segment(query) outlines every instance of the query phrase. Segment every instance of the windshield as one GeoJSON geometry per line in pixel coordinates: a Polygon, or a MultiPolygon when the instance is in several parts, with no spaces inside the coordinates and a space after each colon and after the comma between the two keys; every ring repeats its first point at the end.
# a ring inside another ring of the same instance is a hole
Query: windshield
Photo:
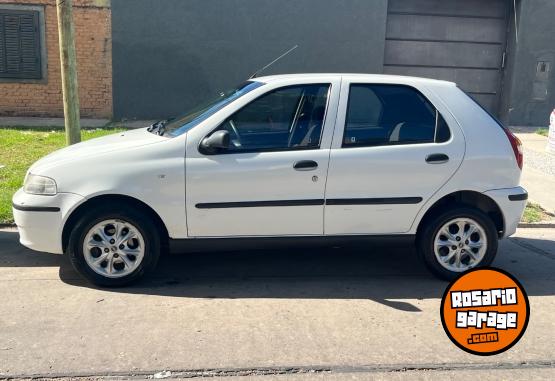
{"type": "Polygon", "coordinates": [[[164,127],[164,134],[173,137],[181,135],[197,125],[230,103],[253,90],[263,85],[263,83],[261,82],[248,81],[234,89],[226,92],[222,92],[217,98],[209,102],[196,107],[177,117],[168,120],[166,125],[164,127]]]}

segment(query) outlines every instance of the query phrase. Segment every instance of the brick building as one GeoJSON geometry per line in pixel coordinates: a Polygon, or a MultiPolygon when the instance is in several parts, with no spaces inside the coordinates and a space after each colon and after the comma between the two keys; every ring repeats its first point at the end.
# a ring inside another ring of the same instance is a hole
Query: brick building
{"type": "MultiPolygon", "coordinates": [[[[58,117],[63,116],[63,112],[56,4],[55,0],[0,0],[0,116],[45,116],[58,117]]],[[[109,0],[74,0],[73,10],[75,29],[81,116],[85,117],[108,118],[112,117],[112,71],[111,12],[109,0]]]]}

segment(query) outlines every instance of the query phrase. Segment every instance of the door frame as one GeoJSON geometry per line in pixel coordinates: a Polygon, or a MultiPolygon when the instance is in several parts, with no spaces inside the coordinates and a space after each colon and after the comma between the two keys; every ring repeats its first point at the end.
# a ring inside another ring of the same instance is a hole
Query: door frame
{"type": "MultiPolygon", "coordinates": [[[[323,234],[325,183],[329,166],[329,152],[333,139],[341,90],[341,75],[313,75],[300,78],[294,76],[277,80],[270,79],[265,85],[258,88],[233,102],[202,123],[197,126],[187,133],[185,167],[186,176],[185,187],[185,197],[187,228],[188,236],[192,238],[209,237],[238,237],[251,235],[219,235],[211,236],[195,233],[191,226],[193,219],[199,217],[191,208],[198,209],[199,200],[190,196],[192,180],[189,176],[190,170],[189,165],[196,160],[214,160],[214,156],[227,157],[231,160],[242,158],[256,157],[258,155],[292,156],[296,154],[307,153],[317,151],[320,157],[326,157],[325,167],[321,167],[320,176],[325,178],[320,179],[322,186],[322,192],[316,201],[313,197],[306,197],[311,206],[322,207],[321,218],[322,231],[318,234],[323,234]],[[330,84],[330,88],[321,136],[319,148],[300,150],[284,150],[251,152],[216,155],[207,155],[199,152],[199,145],[203,138],[208,135],[229,117],[260,97],[278,89],[298,85],[325,84],[330,84]]],[[[292,208],[306,205],[286,205],[289,200],[285,198],[281,200],[258,200],[254,197],[244,201],[249,203],[249,209],[256,209],[260,207],[285,207],[292,208]],[[260,201],[276,201],[275,205],[262,204],[256,205],[260,201]]],[[[255,236],[280,236],[284,234],[277,233],[269,235],[251,234],[255,236]]],[[[226,204],[234,204],[237,200],[219,200],[226,204]]],[[[310,176],[310,172],[305,172],[306,176],[310,176]]],[[[239,207],[242,202],[238,201],[239,207]]],[[[264,78],[260,78],[263,83],[264,78]]]]}
{"type": "MultiPolygon", "coordinates": [[[[333,199],[337,198],[341,199],[347,196],[328,193],[329,185],[326,190],[326,201],[325,218],[329,219],[327,205],[334,207],[341,205],[354,207],[358,205],[373,206],[386,209],[392,206],[405,206],[413,204],[415,207],[415,211],[406,216],[408,225],[406,229],[396,231],[364,232],[331,232],[326,228],[328,220],[324,220],[324,231],[326,235],[352,235],[409,234],[416,220],[422,211],[427,208],[430,200],[434,199],[435,195],[439,193],[457,172],[464,159],[466,148],[466,142],[463,131],[457,120],[445,103],[433,90],[433,85],[427,86],[425,81],[413,77],[379,76],[373,77],[353,74],[343,76],[340,99],[337,116],[336,126],[330,153],[330,169],[333,165],[334,151],[365,149],[381,151],[389,147],[393,150],[398,151],[413,147],[421,147],[433,153],[442,147],[454,144],[460,146],[455,150],[460,151],[457,156],[457,167],[445,181],[426,198],[422,198],[422,195],[409,195],[412,197],[386,198],[391,196],[383,194],[374,195],[370,198],[362,198],[360,203],[355,202],[359,199],[347,197],[343,203],[335,203],[333,199]],[[422,143],[393,145],[389,146],[385,145],[364,147],[343,147],[343,141],[351,84],[386,85],[404,86],[409,87],[422,94],[439,112],[449,126],[451,136],[448,141],[441,143],[422,143]]],[[[328,168],[328,177],[330,172],[328,168]]]]}

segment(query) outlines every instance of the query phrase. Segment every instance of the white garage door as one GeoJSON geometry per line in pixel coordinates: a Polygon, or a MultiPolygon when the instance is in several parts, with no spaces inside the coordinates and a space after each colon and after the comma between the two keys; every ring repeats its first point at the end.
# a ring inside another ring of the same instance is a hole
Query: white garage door
{"type": "Polygon", "coordinates": [[[509,2],[504,0],[389,0],[384,65],[384,72],[391,74],[410,75],[448,80],[455,82],[493,113],[497,111],[502,82],[509,2]]]}

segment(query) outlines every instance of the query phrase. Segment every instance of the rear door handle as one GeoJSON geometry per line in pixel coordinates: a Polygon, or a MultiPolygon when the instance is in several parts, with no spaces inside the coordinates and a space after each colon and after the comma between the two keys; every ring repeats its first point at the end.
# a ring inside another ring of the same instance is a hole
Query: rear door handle
{"type": "Polygon", "coordinates": [[[426,162],[432,164],[440,164],[445,163],[449,161],[449,157],[445,154],[439,153],[435,153],[437,154],[431,154],[426,157],[426,162]]]}
{"type": "Polygon", "coordinates": [[[318,163],[312,160],[303,160],[295,163],[293,167],[295,170],[302,171],[308,171],[316,169],[318,167],[318,163]]]}

